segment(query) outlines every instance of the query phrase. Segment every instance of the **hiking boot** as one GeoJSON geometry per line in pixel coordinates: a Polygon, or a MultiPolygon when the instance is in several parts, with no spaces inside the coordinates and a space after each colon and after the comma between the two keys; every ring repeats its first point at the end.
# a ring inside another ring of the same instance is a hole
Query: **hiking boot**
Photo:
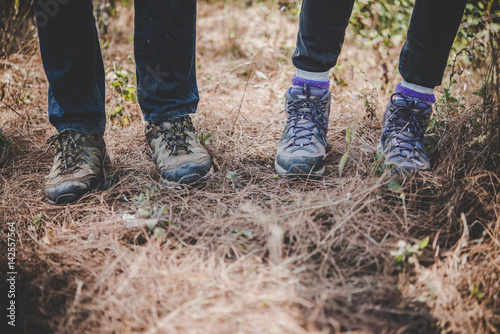
{"type": "Polygon", "coordinates": [[[3,136],[2,131],[0,128],[0,164],[2,164],[7,158],[9,151],[9,147],[11,143],[9,139],[4,135],[3,136]]]}
{"type": "Polygon", "coordinates": [[[147,123],[145,129],[145,135],[152,152],[152,158],[158,169],[161,177],[160,181],[163,185],[170,186],[177,186],[181,184],[188,184],[208,180],[213,174],[214,170],[212,161],[206,149],[198,142],[190,116],[186,115],[177,119],[160,123],[147,123]]]}
{"type": "Polygon", "coordinates": [[[104,160],[106,153],[105,143],[102,137],[95,136],[72,130],[65,130],[49,138],[47,151],[51,146],[55,146],[57,150],[54,159],[54,164],[46,179],[44,189],[44,193],[50,204],[58,204],[71,203],[76,201],[86,194],[98,190],[104,181],[104,160]]]}
{"type": "Polygon", "coordinates": [[[428,103],[415,98],[411,98],[399,93],[392,95],[385,112],[384,117],[382,134],[378,149],[384,155],[384,166],[392,166],[396,172],[407,172],[426,171],[431,169],[429,146],[425,138],[425,131],[429,123],[432,111],[432,105],[428,103]]]}
{"type": "Polygon", "coordinates": [[[282,136],[278,144],[277,153],[275,160],[275,169],[278,174],[283,175],[291,174],[322,175],[325,170],[324,158],[326,154],[326,136],[330,109],[331,93],[327,90],[309,86],[306,84],[302,87],[298,87],[294,86],[288,89],[285,96],[285,108],[283,111],[287,110],[287,122],[282,136]]]}

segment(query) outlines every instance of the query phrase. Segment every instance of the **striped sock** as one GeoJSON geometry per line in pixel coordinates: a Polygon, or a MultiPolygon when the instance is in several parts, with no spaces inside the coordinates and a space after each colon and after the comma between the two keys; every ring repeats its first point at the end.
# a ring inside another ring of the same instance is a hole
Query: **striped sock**
{"type": "Polygon", "coordinates": [[[411,98],[416,98],[422,101],[424,101],[430,104],[435,104],[436,100],[434,93],[434,89],[406,82],[407,81],[403,80],[396,86],[395,92],[411,98]]]}
{"type": "Polygon", "coordinates": [[[323,72],[310,72],[301,70],[296,68],[296,72],[292,79],[292,86],[303,87],[305,83],[312,87],[320,88],[327,91],[330,87],[329,75],[329,71],[323,72]]]}

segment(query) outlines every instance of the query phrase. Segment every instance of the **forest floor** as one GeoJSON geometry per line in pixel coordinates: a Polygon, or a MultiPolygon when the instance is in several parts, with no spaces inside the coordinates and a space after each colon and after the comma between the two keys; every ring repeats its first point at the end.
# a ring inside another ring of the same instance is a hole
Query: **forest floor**
{"type": "MultiPolygon", "coordinates": [[[[2,92],[0,128],[12,139],[11,153],[0,172],[0,220],[2,224],[2,247],[6,246],[8,223],[15,223],[16,236],[18,328],[27,333],[457,333],[499,333],[500,323],[500,195],[498,134],[483,124],[489,119],[480,97],[471,94],[481,86],[479,74],[464,69],[451,86],[457,101],[438,101],[431,133],[440,138],[433,171],[403,178],[381,171],[374,160],[384,108],[399,78],[397,67],[399,47],[378,52],[349,32],[338,65],[332,72],[332,99],[326,174],[318,179],[278,177],[274,170],[274,154],[284,126],[283,97],[294,71],[291,61],[298,24],[296,16],[280,11],[278,5],[261,4],[253,7],[199,1],[197,50],[198,78],[201,100],[194,122],[201,139],[211,153],[218,170],[212,180],[199,187],[179,190],[159,188],[159,177],[146,146],[140,109],[133,99],[133,11],[123,7],[111,20],[103,53],[106,70],[108,126],[105,137],[110,155],[109,188],[91,195],[72,205],[54,206],[47,203],[42,192],[44,178],[52,164],[53,149],[45,154],[47,138],[56,132],[47,119],[47,83],[36,44],[0,62],[2,92]],[[339,165],[345,152],[349,155],[341,172],[339,165]],[[356,133],[348,142],[345,132],[356,133]],[[114,87],[127,87],[128,94],[114,87]]],[[[2,271],[7,272],[7,252],[1,252],[2,271]]]]}

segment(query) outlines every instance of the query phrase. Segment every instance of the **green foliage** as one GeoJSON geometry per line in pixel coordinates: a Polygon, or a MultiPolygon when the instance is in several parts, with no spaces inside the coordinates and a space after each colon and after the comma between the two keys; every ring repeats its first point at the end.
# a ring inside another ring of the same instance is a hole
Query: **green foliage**
{"type": "Polygon", "coordinates": [[[135,103],[137,99],[136,75],[131,71],[124,71],[121,66],[117,68],[116,64],[113,64],[113,69],[108,72],[106,78],[111,87],[113,87],[120,95],[119,103],[117,107],[113,108],[107,113],[111,124],[116,127],[122,126],[125,127],[130,124],[130,117],[125,112],[124,104],[131,103],[135,103]]]}
{"type": "Polygon", "coordinates": [[[118,67],[113,63],[113,68],[108,77],[109,84],[118,92],[120,93],[125,101],[130,101],[135,102],[137,99],[136,91],[137,93],[136,82],[136,76],[132,71],[128,70],[122,70],[122,66],[118,67]]]}
{"type": "Polygon", "coordinates": [[[38,215],[33,218],[30,224],[36,229],[40,226],[42,217],[44,216],[42,215],[44,214],[40,213],[38,215]]]}
{"type": "MultiPolygon", "coordinates": [[[[453,62],[449,80],[448,89],[454,81],[454,76],[462,73],[462,68],[469,67],[474,70],[491,71],[490,80],[494,86],[491,90],[496,91],[496,95],[500,96],[500,53],[498,43],[500,39],[500,0],[472,0],[467,2],[463,20],[451,52],[453,62]]],[[[388,48],[395,46],[400,47],[406,36],[415,0],[398,0],[394,1],[384,0],[378,1],[360,0],[355,2],[353,12],[350,21],[350,25],[359,39],[371,46],[380,53],[387,52],[388,48]]],[[[453,99],[447,99],[448,103],[453,99]]],[[[485,73],[485,77],[489,75],[485,73]]]]}
{"type": "Polygon", "coordinates": [[[31,0],[0,0],[0,59],[20,50],[26,43],[28,36],[33,33],[34,27],[34,9],[31,0]]]}
{"type": "Polygon", "coordinates": [[[469,58],[475,68],[479,68],[483,66],[489,53],[494,45],[498,46],[498,39],[500,36],[500,2],[497,0],[472,0],[467,3],[462,25],[458,32],[455,47],[456,51],[465,49],[470,51],[469,58]]]}
{"type": "MultiPolygon", "coordinates": [[[[109,41],[108,31],[110,20],[112,16],[116,15],[117,11],[117,6],[127,7],[131,5],[132,1],[130,0],[93,0],[94,8],[94,14],[96,18],[97,24],[98,29],[100,33],[100,37],[105,41],[109,41]]],[[[103,44],[107,45],[107,42],[103,44]]]]}
{"type": "Polygon", "coordinates": [[[110,113],[109,112],[109,117],[112,124],[116,126],[118,122],[120,124],[124,127],[128,126],[130,124],[130,120],[129,116],[124,114],[123,111],[124,111],[124,107],[122,106],[118,106],[115,110],[110,113]]]}
{"type": "Polygon", "coordinates": [[[339,166],[339,175],[342,176],[343,170],[347,161],[347,159],[349,155],[356,137],[358,126],[359,117],[358,119],[357,117],[352,127],[348,127],[346,131],[346,141],[348,145],[347,151],[345,152],[340,161],[339,166]]]}
{"type": "Polygon", "coordinates": [[[406,37],[406,33],[409,25],[409,20],[414,3],[414,0],[400,0],[390,1],[386,0],[380,1],[360,0],[355,2],[352,15],[350,21],[350,25],[354,32],[364,40],[375,46],[391,47],[396,45],[400,45],[406,37]]]}
{"type": "Polygon", "coordinates": [[[226,178],[232,181],[233,186],[236,190],[237,189],[241,188],[241,182],[240,178],[235,171],[228,171],[226,175],[226,178]]]}
{"type": "Polygon", "coordinates": [[[475,285],[474,285],[471,292],[472,292],[472,295],[476,297],[478,299],[480,299],[484,297],[484,293],[475,285]]]}
{"type": "Polygon", "coordinates": [[[146,226],[150,234],[157,238],[165,237],[166,233],[166,227],[170,224],[168,220],[162,217],[168,212],[167,208],[163,206],[159,207],[152,204],[152,200],[159,194],[160,190],[157,186],[150,183],[145,185],[147,188],[146,192],[143,192],[138,195],[133,196],[131,200],[131,209],[135,214],[124,214],[123,218],[127,223],[126,228],[132,228],[146,226]]]}
{"type": "Polygon", "coordinates": [[[401,184],[397,181],[396,180],[392,180],[387,184],[387,188],[396,193],[402,194],[402,188],[401,184]]]}
{"type": "Polygon", "coordinates": [[[32,95],[30,91],[23,89],[22,92],[22,94],[20,95],[18,103],[21,105],[22,104],[30,104],[32,100],[32,95]]]}
{"type": "Polygon", "coordinates": [[[198,138],[199,142],[200,142],[205,145],[210,145],[213,139],[215,134],[212,132],[207,132],[203,130],[205,129],[200,129],[199,131],[198,138]]]}
{"type": "Polygon", "coordinates": [[[381,177],[383,174],[385,170],[384,165],[385,160],[385,156],[383,154],[379,149],[375,153],[374,160],[371,171],[372,175],[373,175],[377,177],[381,177]]]}
{"type": "Polygon", "coordinates": [[[394,261],[396,265],[405,265],[408,260],[412,257],[416,256],[420,256],[422,254],[422,250],[428,245],[430,239],[427,236],[426,238],[412,245],[402,240],[398,242],[396,250],[390,251],[390,255],[394,257],[394,261]]]}
{"type": "Polygon", "coordinates": [[[451,90],[450,88],[444,88],[443,91],[444,93],[442,98],[442,102],[447,103],[454,102],[458,102],[458,99],[452,95],[451,90]]]}
{"type": "MultiPolygon", "coordinates": [[[[427,147],[430,153],[431,157],[435,154],[442,139],[448,128],[448,123],[447,112],[443,112],[443,107],[437,107],[431,118],[425,135],[427,142],[427,147]]],[[[437,104],[440,105],[440,103],[437,104]]]]}

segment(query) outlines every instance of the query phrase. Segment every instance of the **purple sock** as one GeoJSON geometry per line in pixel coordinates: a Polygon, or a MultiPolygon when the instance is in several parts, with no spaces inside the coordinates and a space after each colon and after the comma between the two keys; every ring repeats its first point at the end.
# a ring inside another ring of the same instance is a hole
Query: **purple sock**
{"type": "Polygon", "coordinates": [[[434,104],[436,101],[435,96],[432,92],[432,88],[423,87],[412,84],[409,84],[405,82],[401,82],[396,85],[395,93],[399,93],[407,97],[414,98],[424,101],[430,104],[434,104]],[[410,86],[413,88],[406,87],[410,86]]]}
{"type": "Polygon", "coordinates": [[[292,85],[295,86],[304,86],[304,84],[308,84],[310,87],[314,87],[319,88],[325,90],[329,90],[330,86],[330,82],[328,81],[319,81],[309,80],[303,79],[295,75],[294,75],[292,79],[292,85]]]}

